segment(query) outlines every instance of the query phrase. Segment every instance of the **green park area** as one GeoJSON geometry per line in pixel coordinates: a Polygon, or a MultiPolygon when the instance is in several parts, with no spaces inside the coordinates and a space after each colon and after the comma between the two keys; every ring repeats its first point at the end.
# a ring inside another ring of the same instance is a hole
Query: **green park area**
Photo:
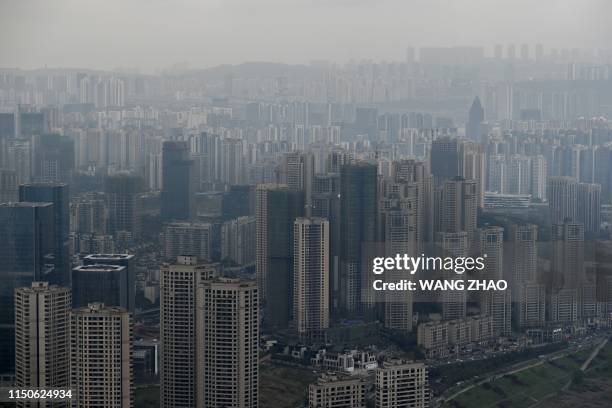
{"type": "Polygon", "coordinates": [[[612,346],[609,342],[592,361],[585,373],[580,370],[581,365],[586,361],[593,349],[585,349],[564,357],[542,361],[542,363],[519,372],[497,376],[456,396],[453,400],[446,402],[444,406],[458,408],[514,407],[585,406],[584,402],[587,395],[594,400],[609,398],[608,405],[612,399],[612,380],[612,346]],[[570,400],[574,400],[575,405],[566,405],[570,400]],[[568,384],[570,388],[564,389],[568,384]]]}

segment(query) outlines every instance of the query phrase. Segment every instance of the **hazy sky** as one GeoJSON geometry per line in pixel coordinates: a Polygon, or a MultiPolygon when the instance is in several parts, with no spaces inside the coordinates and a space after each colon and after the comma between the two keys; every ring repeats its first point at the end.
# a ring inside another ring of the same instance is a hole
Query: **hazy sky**
{"type": "Polygon", "coordinates": [[[193,68],[249,61],[272,61],[294,63],[307,63],[318,58],[342,62],[355,58],[403,60],[406,46],[485,45],[489,51],[495,43],[542,43],[548,47],[612,48],[612,0],[0,0],[0,67],[34,68],[43,66],[111,69],[116,68],[136,68],[150,73],[180,63],[193,68]]]}

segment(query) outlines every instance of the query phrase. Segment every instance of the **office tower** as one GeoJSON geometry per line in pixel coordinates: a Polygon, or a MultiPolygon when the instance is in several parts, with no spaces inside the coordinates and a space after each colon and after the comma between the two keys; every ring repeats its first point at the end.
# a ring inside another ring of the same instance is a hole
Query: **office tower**
{"type": "Polygon", "coordinates": [[[47,202],[53,203],[53,207],[55,224],[54,229],[55,235],[55,239],[54,263],[56,271],[56,279],[52,283],[70,287],[70,278],[71,262],[69,252],[70,215],[69,212],[70,199],[69,194],[69,185],[62,183],[33,183],[19,186],[19,200],[22,202],[38,202],[42,203],[47,202]]]}
{"type": "MultiPolygon", "coordinates": [[[[31,286],[15,289],[15,386],[21,389],[35,388],[56,389],[70,389],[70,325],[71,293],[69,288],[50,285],[46,282],[32,282],[31,286]]],[[[41,403],[32,405],[44,407],[49,406],[67,406],[67,402],[41,403]]],[[[31,406],[27,404],[17,406],[31,406]]]]}
{"type": "Polygon", "coordinates": [[[47,281],[55,279],[53,267],[51,261],[54,255],[55,243],[53,204],[49,203],[37,203],[21,202],[0,204],[0,271],[0,370],[4,373],[12,373],[14,365],[14,289],[18,287],[30,286],[33,281],[47,281]]]}
{"type": "Polygon", "coordinates": [[[90,303],[103,303],[109,306],[116,306],[128,309],[130,303],[134,301],[127,296],[130,296],[128,271],[126,267],[118,265],[87,264],[75,267],[72,271],[73,304],[75,308],[85,307],[90,303]]]}
{"type": "Polygon", "coordinates": [[[583,183],[578,183],[577,194],[577,201],[576,205],[577,209],[577,221],[583,224],[585,233],[599,233],[601,222],[601,185],[597,184],[583,183]]]}
{"type": "Polygon", "coordinates": [[[530,192],[533,200],[545,201],[547,198],[547,186],[548,164],[545,157],[543,155],[531,156],[531,190],[530,192]]]}
{"type": "Polygon", "coordinates": [[[531,188],[531,160],[528,156],[520,155],[511,155],[507,160],[507,173],[506,192],[509,194],[514,194],[525,195],[530,194],[531,188]]]}
{"type": "Polygon", "coordinates": [[[93,302],[86,307],[74,309],[71,314],[71,385],[73,406],[78,407],[102,406],[112,408],[124,408],[133,406],[132,336],[131,317],[125,309],[93,302]]]}
{"type": "Polygon", "coordinates": [[[425,408],[429,406],[430,392],[429,387],[427,367],[422,363],[413,363],[402,361],[385,361],[380,367],[376,369],[375,382],[375,408],[397,408],[404,407],[425,408]]]}
{"type": "Polygon", "coordinates": [[[185,256],[179,256],[174,264],[163,263],[160,268],[160,328],[161,350],[160,403],[161,407],[192,407],[196,406],[196,312],[196,288],[201,282],[210,279],[218,273],[216,265],[198,264],[197,257],[185,256]]]}
{"type": "Polygon", "coordinates": [[[0,169],[0,203],[14,202],[18,201],[18,196],[17,179],[15,170],[7,169],[0,169]]]}
{"type": "Polygon", "coordinates": [[[578,216],[577,201],[578,184],[575,178],[567,177],[550,177],[548,180],[547,197],[549,201],[550,216],[552,224],[562,224],[567,220],[576,221],[578,216]]]}
{"type": "Polygon", "coordinates": [[[250,265],[254,265],[256,260],[256,217],[252,217],[242,216],[224,223],[221,227],[221,259],[224,261],[230,261],[235,264],[245,266],[250,265]]]}
{"type": "Polygon", "coordinates": [[[332,375],[324,374],[314,383],[309,385],[309,408],[365,408],[366,380],[359,378],[355,378],[345,375],[332,375]]]}
{"type": "Polygon", "coordinates": [[[324,338],[325,331],[329,328],[329,281],[329,222],[322,218],[296,218],[294,225],[294,293],[293,297],[294,305],[294,318],[297,331],[300,336],[314,338],[324,338]]]}
{"type": "Polygon", "coordinates": [[[340,217],[340,304],[341,309],[349,313],[360,311],[362,288],[361,280],[362,276],[362,246],[367,243],[375,241],[376,231],[378,196],[378,178],[376,165],[362,162],[342,166],[340,173],[340,206],[341,210],[340,217]]]}
{"type": "Polygon", "coordinates": [[[436,205],[435,230],[438,232],[455,232],[466,231],[470,245],[474,242],[477,223],[478,193],[478,187],[475,180],[466,180],[460,177],[456,177],[452,180],[446,181],[443,186],[436,194],[436,205]]]}
{"type": "Polygon", "coordinates": [[[305,215],[310,216],[312,212],[312,190],[315,167],[315,155],[311,152],[293,152],[284,155],[280,166],[279,175],[279,183],[288,185],[289,190],[302,191],[304,195],[305,205],[305,215]]]}
{"type": "Polygon", "coordinates": [[[259,303],[257,286],[255,282],[224,278],[219,278],[204,282],[198,286],[196,298],[197,306],[195,323],[196,339],[195,355],[197,360],[196,407],[233,407],[254,408],[258,407],[259,393],[259,303]]]}
{"type": "Polygon", "coordinates": [[[176,222],[165,225],[163,229],[162,248],[165,260],[171,261],[182,255],[194,256],[203,261],[211,261],[213,257],[212,249],[213,233],[213,228],[211,224],[205,223],[197,223],[176,222]]]}
{"type": "Polygon", "coordinates": [[[96,302],[103,303],[109,306],[119,306],[131,312],[134,310],[135,290],[135,275],[133,255],[123,254],[91,254],[84,257],[84,265],[77,266],[72,271],[73,307],[83,307],[90,303],[96,302]]]}
{"type": "Polygon", "coordinates": [[[221,209],[223,220],[230,220],[244,216],[253,216],[255,213],[255,187],[251,185],[234,185],[229,187],[229,191],[225,192],[222,198],[221,209]]]}
{"type": "Polygon", "coordinates": [[[256,196],[256,270],[260,299],[267,304],[265,321],[272,327],[287,327],[290,321],[293,303],[293,234],[294,222],[296,218],[303,216],[304,210],[303,192],[290,190],[286,185],[257,185],[256,196]]]}
{"type": "Polygon", "coordinates": [[[456,138],[444,137],[433,140],[430,155],[430,167],[434,180],[434,185],[438,187],[442,186],[445,181],[453,179],[462,174],[462,161],[463,163],[461,144],[456,138]]]}
{"type": "MultiPolygon", "coordinates": [[[[441,254],[442,258],[450,257],[455,258],[466,257],[469,252],[469,245],[468,234],[462,230],[458,232],[445,232],[439,233],[438,241],[440,246],[441,254]]],[[[442,317],[446,320],[461,319],[466,317],[467,307],[467,294],[465,290],[453,290],[455,291],[446,290],[441,293],[442,311],[442,317]]],[[[457,277],[454,271],[443,271],[442,275],[444,279],[451,280],[457,277]]]]}
{"type": "Polygon", "coordinates": [[[115,235],[119,234],[128,233],[134,238],[140,237],[142,220],[142,203],[139,195],[141,190],[141,179],[135,176],[128,174],[117,174],[119,175],[110,176],[105,179],[105,191],[108,214],[108,233],[115,235]]]}
{"type": "Polygon", "coordinates": [[[75,155],[74,142],[70,137],[57,134],[43,134],[34,138],[33,174],[35,180],[43,182],[61,182],[70,183],[72,180],[72,173],[74,169],[75,161],[75,155]]]}
{"type": "MultiPolygon", "coordinates": [[[[486,253],[485,267],[478,279],[497,281],[504,278],[503,267],[503,260],[504,244],[503,240],[504,228],[492,226],[483,228],[479,231],[480,251],[479,256],[485,257],[486,253]]],[[[492,330],[497,335],[505,335],[511,333],[511,289],[507,289],[503,291],[485,291],[480,294],[480,302],[481,314],[491,316],[492,320],[492,330]]]]}
{"type": "Polygon", "coordinates": [[[486,135],[487,134],[483,134],[484,110],[480,101],[479,97],[476,97],[473,102],[470,108],[468,121],[466,125],[466,136],[467,138],[479,143],[485,141],[486,135]]]}
{"type": "Polygon", "coordinates": [[[166,221],[177,220],[189,220],[194,214],[194,187],[193,162],[191,158],[190,148],[187,142],[173,141],[164,141],[163,146],[162,158],[163,164],[163,186],[161,196],[161,218],[166,221]]]}

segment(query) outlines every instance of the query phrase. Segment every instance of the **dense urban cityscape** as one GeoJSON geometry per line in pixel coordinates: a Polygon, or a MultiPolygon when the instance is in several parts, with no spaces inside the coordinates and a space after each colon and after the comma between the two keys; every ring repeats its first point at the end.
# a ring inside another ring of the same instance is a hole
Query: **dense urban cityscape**
{"type": "Polygon", "coordinates": [[[612,192],[612,49],[563,47],[527,42],[480,46],[408,46],[401,39],[395,60],[356,59],[344,62],[315,60],[308,64],[249,62],[198,69],[178,66],[159,72],[74,68],[0,68],[0,391],[0,406],[47,407],[88,407],[325,408],[605,406],[612,400],[612,192]]]}

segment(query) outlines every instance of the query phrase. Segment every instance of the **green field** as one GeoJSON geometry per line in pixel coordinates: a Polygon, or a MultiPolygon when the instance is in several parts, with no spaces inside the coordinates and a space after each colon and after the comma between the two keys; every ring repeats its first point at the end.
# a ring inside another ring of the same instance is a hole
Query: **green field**
{"type": "Polygon", "coordinates": [[[291,408],[308,399],[308,385],[316,380],[315,374],[310,370],[303,368],[264,364],[260,368],[260,408],[291,408]]]}
{"type": "Polygon", "coordinates": [[[523,408],[536,404],[543,399],[557,394],[574,376],[578,376],[579,367],[588,357],[590,350],[585,350],[575,354],[544,363],[538,366],[514,374],[501,376],[492,381],[477,386],[458,396],[454,400],[447,403],[446,407],[467,408],[476,407],[480,408],[491,407],[512,407],[523,408]]]}

